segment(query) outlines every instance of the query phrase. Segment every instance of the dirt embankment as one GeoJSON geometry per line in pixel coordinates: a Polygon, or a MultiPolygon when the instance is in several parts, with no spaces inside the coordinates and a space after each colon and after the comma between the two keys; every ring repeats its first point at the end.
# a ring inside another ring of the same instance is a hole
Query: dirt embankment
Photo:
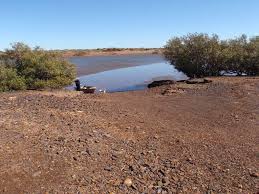
{"type": "Polygon", "coordinates": [[[0,193],[149,193],[255,193],[259,191],[258,179],[259,141],[259,77],[255,78],[214,78],[212,83],[197,85],[190,85],[182,83],[161,87],[143,91],[94,95],[86,95],[75,92],[24,92],[0,94],[0,193]]]}
{"type": "Polygon", "coordinates": [[[94,49],[70,50],[62,50],[57,52],[61,52],[64,57],[83,56],[87,57],[88,56],[103,56],[122,55],[138,55],[157,54],[162,54],[162,49],[160,48],[108,48],[104,49],[94,49]]]}

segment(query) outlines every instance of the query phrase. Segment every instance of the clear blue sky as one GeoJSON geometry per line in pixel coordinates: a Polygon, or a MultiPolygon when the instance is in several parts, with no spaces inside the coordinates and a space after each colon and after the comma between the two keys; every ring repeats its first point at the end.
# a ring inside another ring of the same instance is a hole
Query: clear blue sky
{"type": "Polygon", "coordinates": [[[125,47],[162,47],[170,37],[182,35],[194,32],[217,33],[223,38],[233,37],[245,33],[251,36],[259,35],[259,0],[0,0],[0,50],[9,47],[10,43],[20,41],[24,42],[32,46],[38,45],[47,49],[84,48],[125,47]]]}

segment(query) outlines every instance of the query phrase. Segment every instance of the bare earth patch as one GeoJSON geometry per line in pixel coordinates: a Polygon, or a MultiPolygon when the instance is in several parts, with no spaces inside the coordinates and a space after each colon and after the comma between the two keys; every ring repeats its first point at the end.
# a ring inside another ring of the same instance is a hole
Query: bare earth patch
{"type": "Polygon", "coordinates": [[[214,82],[201,85],[190,85],[182,83],[159,87],[144,91],[93,95],[62,91],[54,92],[28,92],[6,93],[0,94],[0,193],[133,193],[255,193],[259,191],[259,146],[259,78],[235,77],[227,78],[208,78],[214,82]]]}

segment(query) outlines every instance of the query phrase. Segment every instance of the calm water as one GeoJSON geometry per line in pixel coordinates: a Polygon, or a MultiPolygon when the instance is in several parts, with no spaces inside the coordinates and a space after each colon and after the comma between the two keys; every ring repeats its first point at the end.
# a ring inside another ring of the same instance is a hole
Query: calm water
{"type": "Polygon", "coordinates": [[[91,74],[105,71],[115,69],[129,67],[137,66],[141,65],[145,65],[164,62],[164,59],[159,55],[128,55],[124,56],[102,56],[82,57],[71,57],[69,60],[73,63],[77,65],[77,72],[78,76],[87,75],[91,74]]]}
{"type": "Polygon", "coordinates": [[[91,57],[89,60],[89,57],[75,57],[70,60],[77,65],[79,74],[78,78],[80,79],[82,85],[94,86],[97,87],[97,90],[104,89],[109,92],[125,91],[134,90],[138,90],[145,89],[150,82],[157,80],[167,79],[176,80],[180,80],[188,78],[184,74],[178,71],[171,65],[166,62],[161,56],[155,55],[148,56],[123,56],[101,57],[91,57]],[[91,73],[93,72],[99,72],[97,73],[91,73]]]}

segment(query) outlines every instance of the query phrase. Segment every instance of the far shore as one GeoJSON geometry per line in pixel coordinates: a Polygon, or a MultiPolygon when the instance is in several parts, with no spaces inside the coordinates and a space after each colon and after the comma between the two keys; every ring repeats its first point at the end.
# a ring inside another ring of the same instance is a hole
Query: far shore
{"type": "Polygon", "coordinates": [[[125,55],[137,55],[156,54],[162,54],[162,49],[160,48],[107,48],[103,49],[81,49],[61,50],[57,50],[57,52],[61,52],[64,57],[71,57],[80,56],[85,57],[98,56],[102,56],[125,55]]]}

